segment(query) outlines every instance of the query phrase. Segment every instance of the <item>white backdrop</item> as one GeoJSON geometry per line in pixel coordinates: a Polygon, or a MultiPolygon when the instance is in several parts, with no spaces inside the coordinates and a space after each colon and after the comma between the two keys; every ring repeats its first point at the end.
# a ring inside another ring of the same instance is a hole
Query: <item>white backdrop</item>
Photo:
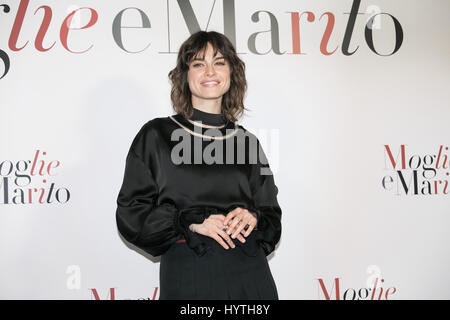
{"type": "Polygon", "coordinates": [[[348,29],[351,7],[360,1],[226,0],[156,1],[30,1],[21,23],[19,5],[26,6],[27,1],[3,0],[10,12],[0,9],[0,74],[4,74],[7,59],[10,68],[0,81],[0,179],[0,299],[158,299],[159,261],[126,244],[117,231],[115,219],[116,199],[122,182],[126,153],[135,134],[151,118],[172,115],[168,72],[174,67],[179,46],[196,26],[189,14],[189,3],[202,30],[224,32],[224,24],[234,26],[237,51],[246,64],[249,89],[244,103],[251,110],[239,122],[260,137],[272,167],[279,190],[278,200],[283,211],[281,242],[268,260],[282,299],[337,299],[352,298],[395,299],[450,299],[450,236],[449,165],[449,74],[450,32],[449,1],[362,0],[352,30],[348,29]],[[368,45],[364,31],[370,17],[379,12],[372,30],[375,53],[368,45]],[[122,46],[113,35],[114,18],[125,8],[139,8],[124,11],[121,23],[122,46]],[[329,20],[334,23],[326,49],[333,54],[327,55],[320,45],[329,20]],[[75,9],[84,7],[73,16],[68,37],[64,47],[64,19],[75,9]],[[392,16],[400,23],[403,40],[397,52],[392,53],[399,39],[392,16]],[[44,14],[52,11],[52,16],[40,48],[39,34],[45,32],[44,14]],[[228,11],[224,19],[223,6],[234,5],[234,22],[228,11]],[[299,29],[295,27],[296,13],[308,12],[313,21],[307,22],[307,13],[300,15],[299,29]],[[347,56],[344,36],[351,33],[347,56]],[[402,168],[402,146],[406,162],[402,168]],[[97,15],[91,26],[81,30],[97,15]],[[414,194],[415,173],[418,193],[414,194]]]}

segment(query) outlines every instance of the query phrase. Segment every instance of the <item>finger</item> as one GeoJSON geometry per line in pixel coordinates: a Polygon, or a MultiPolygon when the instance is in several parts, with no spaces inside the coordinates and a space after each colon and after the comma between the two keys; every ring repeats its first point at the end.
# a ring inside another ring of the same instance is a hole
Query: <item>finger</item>
{"type": "Polygon", "coordinates": [[[244,235],[244,237],[247,237],[253,230],[254,229],[254,225],[250,224],[250,225],[244,235]]]}
{"type": "Polygon", "coordinates": [[[230,212],[225,218],[223,222],[223,225],[228,225],[233,218],[235,217],[236,213],[234,212],[230,212]]]}
{"type": "Polygon", "coordinates": [[[244,228],[247,224],[246,222],[241,222],[237,227],[235,231],[234,232],[231,237],[234,239],[244,228]]]}
{"type": "Polygon", "coordinates": [[[219,228],[217,228],[217,232],[219,235],[220,236],[227,242],[230,247],[235,248],[235,245],[232,240],[224,231],[219,228]]]}
{"type": "Polygon", "coordinates": [[[233,236],[240,225],[240,221],[239,220],[237,224],[232,223],[234,224],[231,225],[231,228],[226,232],[229,233],[231,237],[232,236],[233,236]]]}
{"type": "Polygon", "coordinates": [[[222,222],[223,221],[218,220],[214,223],[216,223],[216,227],[222,231],[226,232],[226,230],[228,226],[224,226],[222,222]]]}
{"type": "Polygon", "coordinates": [[[241,208],[238,207],[234,209],[227,214],[224,221],[224,225],[227,225],[231,219],[233,219],[237,214],[241,208]]]}
{"type": "Polygon", "coordinates": [[[215,230],[215,232],[221,236],[231,247],[234,247],[234,243],[231,239],[228,234],[226,234],[224,227],[220,222],[217,222],[215,230]]]}
{"type": "Polygon", "coordinates": [[[211,237],[214,239],[221,245],[226,249],[228,250],[229,248],[228,246],[224,241],[217,233],[213,233],[211,237]]]}
{"type": "MultiPolygon", "coordinates": [[[[237,211],[233,213],[233,219],[234,221],[237,217],[240,221],[243,220],[246,216],[248,214],[250,214],[248,210],[238,207],[235,210],[237,211]]],[[[233,227],[234,229],[234,226],[233,227]]]]}
{"type": "Polygon", "coordinates": [[[233,232],[240,221],[241,220],[240,217],[236,216],[233,220],[229,226],[227,230],[227,234],[231,234],[233,232]]]}
{"type": "Polygon", "coordinates": [[[240,242],[245,243],[246,241],[244,237],[240,234],[238,234],[237,238],[240,242]]]}

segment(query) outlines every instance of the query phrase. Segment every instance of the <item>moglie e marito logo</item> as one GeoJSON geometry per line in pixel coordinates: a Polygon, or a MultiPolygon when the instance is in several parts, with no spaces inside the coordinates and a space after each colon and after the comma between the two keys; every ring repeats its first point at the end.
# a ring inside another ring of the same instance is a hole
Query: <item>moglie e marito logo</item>
{"type": "Polygon", "coordinates": [[[51,182],[52,177],[56,175],[56,171],[62,163],[58,160],[52,160],[50,161],[46,159],[47,153],[38,149],[35,152],[33,160],[0,160],[0,204],[41,204],[64,203],[68,202],[70,198],[70,193],[68,189],[63,187],[56,187],[54,182],[51,182]]]}
{"type": "Polygon", "coordinates": [[[396,152],[394,157],[393,149],[388,145],[384,145],[385,157],[385,170],[391,170],[394,172],[390,175],[385,175],[382,179],[381,183],[383,188],[388,191],[395,191],[397,195],[407,194],[420,195],[441,195],[448,194],[448,181],[450,162],[446,152],[449,149],[440,145],[435,154],[427,154],[422,156],[417,154],[407,155],[406,145],[402,144],[396,152]]]}

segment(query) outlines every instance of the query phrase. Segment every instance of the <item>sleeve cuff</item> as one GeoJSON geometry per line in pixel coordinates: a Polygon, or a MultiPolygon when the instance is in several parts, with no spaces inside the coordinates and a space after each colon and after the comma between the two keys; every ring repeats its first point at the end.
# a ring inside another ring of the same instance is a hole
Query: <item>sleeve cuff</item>
{"type": "Polygon", "coordinates": [[[260,211],[254,207],[252,207],[248,209],[249,212],[253,215],[254,215],[257,220],[257,224],[254,229],[255,230],[262,229],[257,227],[261,225],[260,224],[261,218],[260,220],[261,215],[260,211]]]}
{"type": "Polygon", "coordinates": [[[204,255],[210,247],[201,241],[199,235],[189,229],[189,225],[194,224],[201,224],[209,215],[217,213],[217,211],[215,208],[201,207],[195,207],[191,208],[180,210],[175,217],[175,224],[176,228],[184,237],[188,246],[199,256],[204,255]]]}
{"type": "Polygon", "coordinates": [[[254,207],[253,207],[248,210],[252,213],[254,213],[257,219],[257,225],[254,229],[255,237],[255,241],[261,246],[264,251],[266,256],[270,254],[274,250],[274,246],[265,239],[265,235],[261,226],[262,226],[264,222],[260,219],[262,214],[261,211],[254,207]]]}

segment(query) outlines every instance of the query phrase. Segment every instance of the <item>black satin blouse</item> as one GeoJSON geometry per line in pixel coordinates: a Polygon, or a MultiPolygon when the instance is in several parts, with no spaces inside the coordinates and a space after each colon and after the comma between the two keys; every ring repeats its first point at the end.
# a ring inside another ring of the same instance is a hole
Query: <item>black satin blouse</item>
{"type": "Polygon", "coordinates": [[[210,247],[202,240],[203,236],[193,232],[188,228],[191,223],[202,223],[210,214],[226,214],[237,207],[245,208],[256,215],[258,223],[252,234],[255,243],[263,248],[266,256],[273,251],[281,236],[281,210],[277,200],[278,191],[266,157],[257,138],[242,126],[228,120],[223,115],[203,112],[195,108],[190,122],[179,114],[168,117],[156,118],[145,123],[135,137],[127,155],[123,182],[117,198],[116,222],[119,231],[126,240],[154,256],[162,255],[178,240],[185,239],[188,246],[199,256],[203,255],[210,247]],[[201,124],[213,125],[218,128],[204,128],[201,124]]]}

